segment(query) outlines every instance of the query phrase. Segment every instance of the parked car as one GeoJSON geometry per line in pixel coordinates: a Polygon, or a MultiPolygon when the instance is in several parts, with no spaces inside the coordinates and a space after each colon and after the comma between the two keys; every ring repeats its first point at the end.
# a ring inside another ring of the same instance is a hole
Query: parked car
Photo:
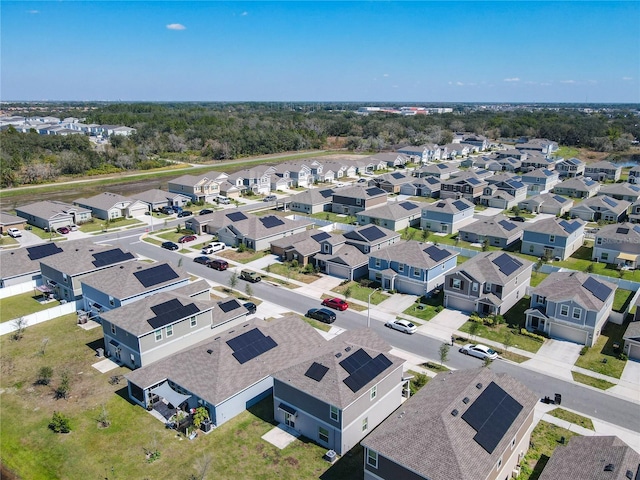
{"type": "Polygon", "coordinates": [[[467,344],[460,348],[459,351],[464,354],[472,356],[483,359],[488,358],[492,360],[496,359],[499,354],[492,349],[484,345],[478,344],[467,344]]]}
{"type": "Polygon", "coordinates": [[[199,256],[194,258],[194,262],[197,263],[205,265],[208,265],[211,260],[209,257],[205,256],[199,256]]]}
{"type": "Polygon", "coordinates": [[[227,270],[229,265],[227,261],[220,259],[214,259],[209,262],[208,266],[211,268],[221,271],[227,270]]]}
{"type": "Polygon", "coordinates": [[[186,217],[193,215],[193,212],[192,212],[188,210],[184,210],[179,213],[178,213],[177,217],[179,218],[186,217]]]}
{"type": "Polygon", "coordinates": [[[512,221],[519,222],[524,222],[527,220],[523,217],[519,216],[515,216],[511,218],[512,221]]]}
{"type": "Polygon", "coordinates": [[[214,242],[207,245],[202,248],[202,253],[205,254],[211,254],[217,251],[220,251],[225,249],[225,244],[221,242],[214,242]]]}
{"type": "Polygon", "coordinates": [[[311,308],[306,314],[307,317],[326,323],[333,323],[336,319],[336,314],[327,309],[321,308],[322,309],[315,308],[311,308]]]}
{"type": "Polygon", "coordinates": [[[70,233],[70,229],[66,227],[61,227],[56,230],[56,231],[61,234],[66,234],[70,233]]]}
{"type": "Polygon", "coordinates": [[[231,203],[229,198],[228,198],[224,196],[220,195],[216,197],[216,202],[219,204],[229,204],[231,203]]]}
{"type": "Polygon", "coordinates": [[[408,334],[414,334],[417,330],[417,326],[407,320],[399,319],[398,320],[385,322],[385,326],[390,328],[398,330],[408,334]]]}
{"type": "Polygon", "coordinates": [[[269,202],[278,200],[276,195],[268,195],[263,198],[264,203],[265,202],[269,202]]]}
{"type": "Polygon", "coordinates": [[[322,305],[325,306],[342,311],[346,310],[349,306],[347,302],[344,300],[340,299],[336,297],[337,298],[329,298],[325,299],[322,301],[322,305]]]}
{"type": "Polygon", "coordinates": [[[161,244],[161,247],[165,249],[172,250],[178,250],[179,248],[179,246],[175,243],[170,241],[166,241],[161,244]]]}
{"type": "Polygon", "coordinates": [[[261,281],[262,279],[261,275],[256,272],[255,272],[248,270],[242,270],[240,274],[240,279],[242,279],[249,282],[254,283],[261,281]]]}
{"type": "Polygon", "coordinates": [[[71,231],[76,231],[78,230],[78,226],[74,224],[73,225],[69,225],[68,227],[70,230],[71,231]]]}
{"type": "Polygon", "coordinates": [[[178,241],[180,243],[185,243],[197,240],[197,236],[189,234],[190,235],[185,235],[181,237],[180,238],[178,241]]]}
{"type": "Polygon", "coordinates": [[[339,188],[342,187],[346,186],[346,184],[342,182],[338,182],[334,185],[339,188]]]}
{"type": "Polygon", "coordinates": [[[210,209],[204,209],[199,212],[199,215],[202,215],[214,213],[214,211],[210,209]]]}
{"type": "Polygon", "coordinates": [[[247,302],[242,305],[249,311],[249,314],[255,314],[257,310],[257,306],[255,303],[251,302],[247,302]]]}
{"type": "Polygon", "coordinates": [[[167,206],[160,208],[160,212],[167,215],[171,215],[177,212],[171,207],[165,207],[167,206]]]}
{"type": "Polygon", "coordinates": [[[21,233],[19,229],[11,227],[12,228],[8,228],[7,231],[8,235],[13,238],[21,237],[21,233]]]}
{"type": "Polygon", "coordinates": [[[359,178],[361,179],[358,179],[357,183],[367,183],[368,180],[363,178],[359,178]]]}

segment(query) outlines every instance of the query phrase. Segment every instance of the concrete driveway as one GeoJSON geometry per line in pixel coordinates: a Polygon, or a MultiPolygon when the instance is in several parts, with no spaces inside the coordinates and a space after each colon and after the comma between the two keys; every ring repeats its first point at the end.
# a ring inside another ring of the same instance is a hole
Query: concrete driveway
{"type": "Polygon", "coordinates": [[[573,381],[571,370],[578,358],[582,345],[571,342],[552,339],[548,339],[541,347],[533,358],[521,364],[526,367],[546,373],[551,375],[573,381]]]}
{"type": "Polygon", "coordinates": [[[485,209],[485,210],[474,212],[474,217],[486,217],[490,216],[491,217],[499,214],[503,212],[503,210],[499,208],[490,207],[485,209]]]}
{"type": "Polygon", "coordinates": [[[460,328],[469,318],[469,313],[445,308],[428,322],[419,327],[419,331],[443,340],[450,343],[452,333],[460,328]]]}
{"type": "Polygon", "coordinates": [[[630,399],[640,404],[640,361],[628,360],[626,363],[625,367],[617,385],[609,389],[608,391],[630,399]]]}

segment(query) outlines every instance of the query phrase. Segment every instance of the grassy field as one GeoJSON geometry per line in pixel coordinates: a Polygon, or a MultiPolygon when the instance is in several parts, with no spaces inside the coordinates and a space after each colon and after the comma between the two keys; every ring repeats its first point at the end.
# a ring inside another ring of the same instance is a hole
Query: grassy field
{"type": "Polygon", "coordinates": [[[78,226],[79,230],[85,233],[90,233],[107,231],[129,226],[139,226],[144,223],[135,218],[122,218],[112,219],[107,225],[104,220],[98,219],[97,218],[78,226]]]}
{"type": "Polygon", "coordinates": [[[574,381],[580,383],[594,387],[602,390],[606,390],[614,386],[614,384],[605,380],[599,379],[580,373],[571,371],[572,375],[574,381]]]}
{"type": "Polygon", "coordinates": [[[279,275],[297,281],[309,284],[321,278],[320,275],[316,275],[315,273],[305,273],[302,268],[290,268],[286,265],[281,263],[273,263],[268,266],[268,272],[279,275]]]}
{"type": "Polygon", "coordinates": [[[579,414],[560,408],[556,408],[556,409],[549,411],[548,414],[555,417],[569,422],[583,427],[591,430],[595,430],[591,419],[583,416],[579,414]]]}
{"type": "MultiPolygon", "coordinates": [[[[501,345],[504,340],[506,333],[511,331],[511,328],[505,324],[489,327],[484,325],[480,325],[477,332],[473,336],[472,340],[478,338],[483,338],[500,343],[501,345]]],[[[510,347],[518,348],[532,353],[536,353],[542,345],[542,343],[532,338],[522,335],[519,333],[513,333],[513,345],[510,347]]],[[[458,329],[461,331],[469,334],[471,324],[474,322],[468,321],[458,329]]]]}
{"type": "Polygon", "coordinates": [[[522,465],[521,473],[516,480],[537,480],[555,449],[560,445],[561,438],[564,437],[566,442],[578,434],[544,421],[540,421],[533,430],[531,438],[531,445],[524,458],[522,465]]]}
{"type": "MultiPolygon", "coordinates": [[[[374,292],[374,288],[366,287],[361,286],[358,282],[352,281],[344,285],[341,285],[331,290],[331,291],[336,293],[340,296],[344,296],[344,292],[349,288],[351,288],[351,293],[349,298],[353,298],[364,302],[368,302],[368,298],[371,293],[374,292]]],[[[379,290],[371,295],[371,304],[376,305],[389,298],[389,295],[379,290]]]]}
{"type": "Polygon", "coordinates": [[[640,280],[640,276],[636,274],[636,270],[628,270],[620,272],[615,265],[611,265],[599,262],[592,262],[591,257],[593,248],[588,246],[582,246],[568,259],[563,261],[553,262],[554,266],[567,268],[584,272],[591,264],[592,273],[612,277],[622,278],[627,280],[636,281],[640,280]]]}
{"type": "Polygon", "coordinates": [[[249,263],[260,258],[261,258],[269,253],[268,251],[262,251],[246,250],[243,252],[239,252],[235,250],[228,248],[222,251],[216,252],[217,256],[233,261],[244,264],[249,263]]]}
{"type": "Polygon", "coordinates": [[[1,299],[0,300],[0,323],[6,322],[17,318],[41,311],[60,305],[59,301],[55,301],[44,304],[39,303],[38,301],[41,297],[38,291],[37,295],[32,292],[29,292],[1,299]]]}
{"type": "Polygon", "coordinates": [[[601,334],[594,346],[589,348],[585,354],[578,357],[575,365],[589,370],[619,379],[627,362],[618,358],[618,354],[613,347],[614,343],[624,344],[622,338],[628,324],[618,325],[611,322],[608,322],[603,329],[601,334]]]}
{"type": "Polygon", "coordinates": [[[402,312],[406,315],[410,315],[425,321],[429,321],[438,313],[436,309],[442,306],[444,293],[442,291],[437,295],[433,296],[430,298],[422,297],[407,309],[402,312]]]}
{"type": "Polygon", "coordinates": [[[80,480],[103,478],[160,478],[183,479],[202,474],[202,466],[209,461],[205,478],[280,479],[286,480],[319,478],[336,480],[362,478],[362,449],[355,448],[332,466],[322,459],[326,449],[305,438],[300,438],[281,451],[260,438],[273,427],[273,406],[270,398],[261,402],[207,435],[200,434],[195,440],[190,441],[168,429],[144,410],[128,401],[124,383],[112,385],[108,381],[111,376],[127,374],[128,369],[121,368],[102,374],[91,366],[96,360],[94,349],[101,344],[102,333],[100,329],[85,331],[77,327],[74,314],[28,328],[23,339],[16,342],[5,336],[0,339],[2,376],[0,386],[3,390],[0,412],[4,421],[0,425],[0,456],[3,464],[22,478],[33,480],[56,479],[80,480]],[[54,411],[59,411],[70,418],[72,431],[68,434],[54,434],[47,426],[54,411]],[[65,400],[55,400],[53,392],[64,369],[71,375],[70,397],[65,400]],[[51,386],[36,385],[37,372],[43,366],[50,366],[54,371],[51,386]],[[100,428],[97,420],[104,406],[112,424],[107,428],[100,428]],[[156,449],[161,455],[155,462],[147,462],[145,452],[156,449]],[[42,338],[50,339],[44,356],[40,352],[42,338]]]}

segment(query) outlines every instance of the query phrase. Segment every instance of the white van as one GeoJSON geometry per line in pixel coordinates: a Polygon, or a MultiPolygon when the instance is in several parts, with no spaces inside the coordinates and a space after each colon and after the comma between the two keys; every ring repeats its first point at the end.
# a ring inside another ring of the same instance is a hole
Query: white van
{"type": "Polygon", "coordinates": [[[230,199],[224,196],[219,195],[219,196],[216,197],[216,202],[219,204],[231,204],[230,199]]]}

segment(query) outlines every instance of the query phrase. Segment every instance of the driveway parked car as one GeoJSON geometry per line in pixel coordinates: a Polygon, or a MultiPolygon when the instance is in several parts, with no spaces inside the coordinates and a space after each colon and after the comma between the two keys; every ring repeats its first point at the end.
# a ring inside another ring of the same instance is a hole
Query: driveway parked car
{"type": "Polygon", "coordinates": [[[336,319],[336,314],[327,309],[321,308],[322,309],[312,308],[306,314],[307,317],[326,323],[333,323],[336,319]]]}
{"type": "Polygon", "coordinates": [[[202,248],[202,253],[207,254],[211,254],[217,251],[220,251],[225,249],[225,244],[221,242],[212,242],[202,248]]]}
{"type": "Polygon", "coordinates": [[[162,207],[160,210],[160,212],[166,215],[171,215],[175,213],[175,211],[173,208],[169,207],[162,207]]]}
{"type": "Polygon", "coordinates": [[[166,241],[161,244],[161,247],[165,249],[172,250],[178,250],[179,248],[179,246],[175,243],[170,241],[166,241]]]}
{"type": "Polygon", "coordinates": [[[478,344],[467,344],[460,348],[459,351],[464,354],[476,357],[482,359],[488,358],[494,360],[498,357],[498,353],[492,349],[484,345],[478,344]]]}
{"type": "Polygon", "coordinates": [[[408,334],[414,334],[417,330],[417,326],[407,320],[399,319],[398,320],[385,322],[385,326],[390,328],[398,330],[408,334]]]}
{"type": "Polygon", "coordinates": [[[322,305],[325,306],[342,311],[346,310],[349,306],[347,302],[344,300],[337,298],[329,298],[322,301],[322,305]]]}
{"type": "Polygon", "coordinates": [[[70,229],[66,227],[61,227],[57,229],[57,232],[61,234],[66,234],[70,233],[70,229]]]}
{"type": "Polygon", "coordinates": [[[197,236],[193,235],[184,235],[177,241],[180,243],[185,243],[197,240],[197,236]]]}
{"type": "Polygon", "coordinates": [[[257,310],[257,306],[255,303],[251,302],[247,302],[242,305],[249,311],[249,314],[255,314],[257,310]]]}
{"type": "Polygon", "coordinates": [[[199,215],[202,215],[214,213],[214,211],[210,209],[204,209],[199,212],[199,215]]]}
{"type": "Polygon", "coordinates": [[[523,217],[519,216],[515,216],[511,218],[512,221],[519,222],[524,222],[527,220],[523,217]]]}
{"type": "Polygon", "coordinates": [[[229,265],[227,261],[220,259],[214,259],[209,262],[208,266],[211,268],[221,271],[227,270],[229,265]]]}
{"type": "Polygon", "coordinates": [[[205,265],[208,265],[211,260],[209,257],[205,256],[199,256],[194,258],[194,262],[197,263],[205,265]]]}
{"type": "Polygon", "coordinates": [[[12,237],[13,238],[21,237],[21,233],[19,229],[15,228],[11,227],[13,228],[8,228],[7,231],[8,235],[12,237]]]}
{"type": "Polygon", "coordinates": [[[178,213],[177,217],[179,218],[186,217],[193,215],[193,212],[186,210],[181,211],[183,212],[178,213]]]}

